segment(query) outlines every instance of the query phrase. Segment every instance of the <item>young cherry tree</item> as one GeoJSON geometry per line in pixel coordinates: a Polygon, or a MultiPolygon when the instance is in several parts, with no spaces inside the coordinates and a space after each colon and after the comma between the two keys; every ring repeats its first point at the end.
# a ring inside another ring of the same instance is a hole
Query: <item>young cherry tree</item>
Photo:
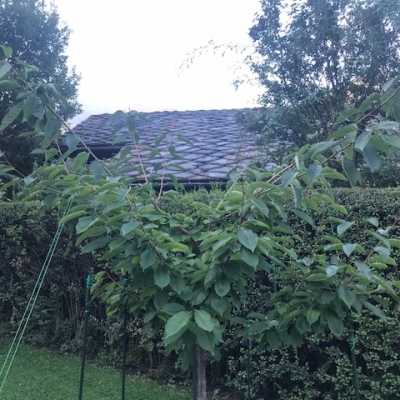
{"type": "MultiPolygon", "coordinates": [[[[90,149],[70,159],[81,139],[72,133],[65,139],[69,150],[62,155],[59,144],[62,122],[56,113],[59,97],[53,87],[43,83],[29,82],[29,65],[14,65],[7,59],[11,50],[3,47],[6,58],[0,65],[0,88],[24,92],[20,99],[4,118],[0,127],[0,132],[22,114],[26,117],[34,116],[33,130],[42,140],[42,147],[36,151],[45,155],[47,163],[22,180],[24,198],[42,199],[47,206],[57,206],[66,211],[59,223],[74,226],[77,244],[82,246],[82,253],[94,252],[107,266],[97,273],[93,294],[103,299],[110,314],[123,307],[142,319],[147,332],[163,331],[163,342],[167,349],[178,353],[185,369],[194,361],[197,366],[196,399],[206,400],[206,364],[208,360],[218,360],[223,346],[225,324],[232,316],[232,308],[240,309],[245,301],[247,279],[261,269],[272,275],[271,265],[276,263],[280,290],[271,298],[271,312],[266,315],[256,314],[251,329],[264,342],[276,347],[297,343],[308,330],[319,332],[327,330],[340,337],[349,314],[367,308],[380,317],[385,316],[372,300],[372,296],[389,295],[398,300],[396,289],[374,269],[372,260],[391,265],[390,248],[400,244],[397,240],[388,239],[379,229],[370,231],[380,244],[373,249],[363,249],[359,243],[341,243],[340,236],[354,224],[344,208],[321,190],[330,186],[329,181],[333,179],[349,180],[354,185],[360,177],[355,167],[355,157],[362,157],[373,171],[379,167],[379,152],[386,151],[390,145],[400,147],[399,123],[391,120],[400,102],[398,79],[386,85],[383,91],[366,100],[360,107],[346,110],[337,120],[335,130],[327,141],[306,145],[288,159],[286,164],[270,172],[248,167],[245,171],[231,170],[228,188],[217,197],[192,201],[181,194],[173,176],[168,177],[156,174],[163,164],[156,166],[154,175],[146,175],[143,166],[129,167],[129,155],[136,145],[125,147],[116,163],[104,163],[96,159],[88,165],[90,149]],[[324,246],[315,248],[311,255],[300,254],[299,245],[302,239],[295,234],[287,223],[286,206],[290,197],[295,214],[311,225],[315,225],[310,210],[329,207],[342,213],[344,219],[331,219],[337,234],[322,238],[324,246]],[[137,184],[125,174],[131,168],[137,168],[146,183],[137,184]],[[346,177],[329,166],[332,159],[342,162],[346,177]],[[176,186],[175,190],[162,190],[167,178],[176,186]],[[170,206],[185,202],[185,212],[170,206]],[[378,121],[370,119],[370,115],[379,115],[378,121]],[[127,278],[132,283],[127,286],[122,282],[127,278]]],[[[139,135],[135,128],[135,114],[125,115],[119,113],[114,116],[126,122],[133,143],[138,143],[139,135]]],[[[162,154],[156,147],[163,144],[164,137],[160,137],[152,150],[154,155],[162,154]]],[[[22,181],[17,178],[3,186],[3,190],[22,181]]],[[[175,157],[175,149],[170,145],[170,152],[175,157]]]]}

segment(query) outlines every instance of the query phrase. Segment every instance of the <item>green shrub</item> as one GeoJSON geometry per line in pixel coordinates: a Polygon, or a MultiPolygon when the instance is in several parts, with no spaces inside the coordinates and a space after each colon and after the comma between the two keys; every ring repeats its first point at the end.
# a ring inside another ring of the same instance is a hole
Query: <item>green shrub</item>
{"type": "MultiPolygon", "coordinates": [[[[354,397],[349,349],[346,338],[339,340],[329,335],[318,337],[310,335],[301,347],[280,352],[258,346],[255,340],[251,341],[250,373],[250,388],[252,395],[271,400],[347,400],[354,397]]],[[[12,335],[21,317],[57,227],[57,212],[43,210],[38,203],[3,203],[0,208],[0,330],[3,335],[12,335]]],[[[67,229],[62,236],[33,314],[25,340],[40,345],[57,346],[64,352],[79,352],[82,344],[81,326],[86,274],[91,267],[96,268],[96,264],[92,257],[81,255],[67,229]]],[[[389,317],[386,323],[366,314],[358,318],[355,325],[357,338],[356,351],[362,397],[375,400],[400,399],[400,380],[399,353],[400,331],[398,327],[398,309],[389,303],[385,307],[389,317]]],[[[391,226],[400,215],[399,192],[393,189],[335,189],[332,193],[338,202],[346,206],[349,212],[348,220],[357,221],[354,227],[345,233],[347,242],[361,242],[369,249],[377,244],[372,238],[364,234],[365,218],[376,217],[383,227],[391,226]]],[[[209,365],[209,378],[214,384],[232,388],[245,395],[248,389],[248,345],[245,328],[242,336],[237,334],[238,326],[228,324],[221,363],[209,365]]],[[[121,314],[107,317],[101,303],[93,302],[90,316],[88,347],[90,354],[103,365],[119,366],[121,362],[122,334],[121,314]]],[[[133,318],[129,323],[129,347],[128,362],[132,368],[157,370],[160,377],[184,378],[174,368],[175,356],[166,356],[159,341],[151,339],[142,332],[142,321],[133,318]]],[[[274,289],[274,281],[261,271],[254,280],[248,283],[247,307],[235,313],[245,317],[249,311],[263,312],[269,308],[268,301],[274,289]]],[[[297,219],[290,211],[292,205],[288,204],[291,225],[304,240],[302,250],[306,254],[318,241],[318,233],[297,219]]],[[[183,194],[181,204],[170,204],[171,208],[179,207],[184,212],[196,198],[218,199],[221,192],[216,189],[210,192],[201,190],[183,194]]],[[[312,215],[321,231],[332,229],[327,217],[336,215],[334,210],[322,209],[312,215]]],[[[393,267],[385,273],[390,278],[400,280],[397,267],[393,267]]],[[[399,260],[399,250],[393,249],[392,258],[399,260]]],[[[391,232],[392,237],[400,234],[396,225],[391,232]]]]}

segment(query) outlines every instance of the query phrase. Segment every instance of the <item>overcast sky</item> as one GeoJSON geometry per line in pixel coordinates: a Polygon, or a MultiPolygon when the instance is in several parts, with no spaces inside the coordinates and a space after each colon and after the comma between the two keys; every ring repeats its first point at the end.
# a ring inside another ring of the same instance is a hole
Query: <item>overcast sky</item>
{"type": "Polygon", "coordinates": [[[224,56],[211,50],[195,57],[189,68],[179,68],[195,49],[205,45],[211,40],[218,44],[232,43],[251,48],[251,42],[247,34],[255,14],[259,9],[259,0],[55,0],[61,18],[73,30],[68,50],[69,60],[82,76],[79,99],[87,113],[113,112],[119,109],[134,109],[139,111],[213,109],[250,107],[256,105],[259,89],[249,84],[241,86],[237,91],[232,84],[233,80],[249,72],[246,68],[238,72],[234,68],[242,63],[243,55],[228,51],[224,56]]]}

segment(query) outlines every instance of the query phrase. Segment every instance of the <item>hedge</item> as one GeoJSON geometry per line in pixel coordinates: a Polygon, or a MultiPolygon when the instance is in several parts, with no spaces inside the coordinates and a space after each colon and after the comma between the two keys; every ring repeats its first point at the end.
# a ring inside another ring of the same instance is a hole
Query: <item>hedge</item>
{"type": "MultiPolygon", "coordinates": [[[[319,338],[310,335],[301,347],[280,352],[258,347],[253,340],[251,350],[251,394],[256,398],[287,400],[347,400],[354,397],[348,344],[345,338],[339,340],[329,335],[319,338]]],[[[43,210],[39,203],[2,203],[0,209],[0,332],[4,335],[12,335],[23,312],[55,231],[58,217],[56,212],[43,210]]],[[[31,343],[49,346],[56,346],[63,351],[76,352],[80,350],[85,279],[90,266],[96,268],[96,262],[89,256],[81,256],[68,230],[62,237],[34,312],[25,340],[31,343]]],[[[370,315],[363,315],[356,320],[356,350],[362,396],[367,399],[381,400],[400,399],[400,373],[398,344],[400,340],[400,331],[398,327],[398,308],[388,302],[386,309],[389,317],[387,322],[380,321],[370,315]]],[[[348,242],[360,242],[370,248],[377,244],[362,233],[363,219],[370,217],[377,217],[384,227],[391,225],[400,215],[399,192],[393,189],[334,189],[333,194],[337,201],[347,207],[350,219],[356,221],[356,228],[346,232],[348,242]]],[[[248,340],[235,334],[237,326],[229,324],[222,361],[209,367],[210,379],[213,383],[232,388],[243,394],[248,391],[248,340]]],[[[100,363],[116,366],[120,365],[121,343],[121,323],[118,315],[108,319],[101,304],[94,303],[90,325],[89,348],[100,363]]],[[[174,367],[175,361],[173,356],[166,357],[159,342],[149,340],[141,334],[141,321],[134,319],[130,322],[130,333],[129,362],[133,368],[145,368],[182,378],[174,367]]],[[[267,306],[274,285],[261,271],[256,278],[248,284],[249,290],[247,304],[239,313],[244,316],[250,311],[263,311],[267,306]]],[[[316,233],[290,214],[291,224],[298,234],[305,239],[303,251],[317,239],[316,233]]],[[[185,194],[186,201],[170,207],[184,207],[196,198],[204,196],[220,196],[217,189],[210,192],[200,191],[185,194]]],[[[313,215],[321,230],[331,229],[326,217],[335,212],[325,209],[313,215]]],[[[396,267],[385,272],[389,277],[400,281],[400,275],[396,267]]],[[[393,250],[392,256],[397,260],[399,256],[398,250],[393,250]]],[[[397,226],[391,234],[396,236],[400,232],[397,226]]]]}

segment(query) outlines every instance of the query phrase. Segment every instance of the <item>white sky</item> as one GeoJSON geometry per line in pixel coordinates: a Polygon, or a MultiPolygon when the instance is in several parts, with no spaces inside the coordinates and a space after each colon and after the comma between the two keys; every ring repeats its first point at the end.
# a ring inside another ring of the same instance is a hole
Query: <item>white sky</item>
{"type": "Polygon", "coordinates": [[[221,53],[215,54],[211,50],[196,57],[189,68],[180,69],[181,65],[195,49],[206,45],[211,39],[217,44],[233,43],[243,46],[252,46],[248,35],[255,13],[260,10],[259,0],[55,0],[61,18],[73,31],[67,53],[71,64],[75,65],[82,78],[78,97],[87,115],[130,108],[140,111],[214,109],[251,107],[257,105],[258,88],[249,84],[244,84],[236,91],[232,84],[234,79],[249,72],[246,67],[240,72],[235,71],[235,66],[242,63],[243,55],[227,52],[223,58],[221,53]]]}

